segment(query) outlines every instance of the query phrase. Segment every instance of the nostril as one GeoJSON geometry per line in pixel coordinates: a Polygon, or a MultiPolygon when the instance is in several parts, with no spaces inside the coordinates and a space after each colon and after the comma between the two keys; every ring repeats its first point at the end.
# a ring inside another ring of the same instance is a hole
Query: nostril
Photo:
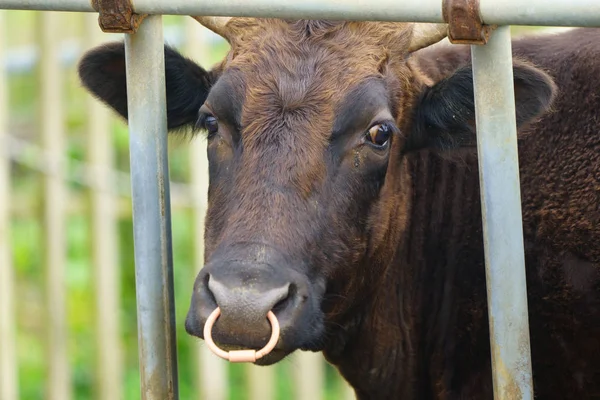
{"type": "Polygon", "coordinates": [[[281,313],[285,309],[290,306],[291,302],[292,304],[297,294],[297,288],[296,284],[292,283],[288,285],[288,291],[286,296],[281,299],[273,306],[272,311],[277,315],[281,313]]]}

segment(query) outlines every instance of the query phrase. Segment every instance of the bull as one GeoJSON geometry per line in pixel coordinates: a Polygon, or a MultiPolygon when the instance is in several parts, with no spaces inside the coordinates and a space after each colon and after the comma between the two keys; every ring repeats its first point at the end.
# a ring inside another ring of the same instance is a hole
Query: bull
{"type": "MultiPolygon", "coordinates": [[[[228,56],[208,72],[166,45],[165,52],[168,129],[192,129],[207,140],[209,186],[205,236],[205,266],[197,277],[185,326],[188,333],[202,338],[205,321],[217,306],[222,310],[211,335],[222,348],[261,348],[271,335],[266,314],[272,310],[281,325],[281,335],[274,350],[256,364],[274,364],[296,350],[321,351],[353,387],[359,399],[492,399],[492,384],[471,62],[468,45],[444,45],[445,27],[433,24],[232,18],[196,18],[231,44],[228,56]]],[[[513,65],[534,387],[538,399],[591,399],[600,396],[600,98],[600,29],[575,29],[565,33],[518,39],[513,41],[513,65]]],[[[124,44],[113,43],[90,50],[78,64],[82,85],[121,116],[127,118],[124,44]]]]}

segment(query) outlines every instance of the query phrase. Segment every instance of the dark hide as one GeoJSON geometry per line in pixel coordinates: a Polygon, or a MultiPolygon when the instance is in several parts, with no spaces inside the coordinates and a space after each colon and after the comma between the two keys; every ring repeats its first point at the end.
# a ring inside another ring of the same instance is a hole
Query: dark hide
{"type": "MultiPolygon", "coordinates": [[[[273,308],[284,327],[276,349],[263,363],[274,363],[297,349],[321,350],[354,387],[359,399],[493,399],[480,203],[469,46],[436,45],[408,56],[409,31],[403,24],[239,19],[232,24],[246,33],[215,72],[206,72],[166,48],[169,127],[192,126],[200,109],[199,128],[206,128],[211,117],[218,119],[218,130],[208,136],[210,183],[205,243],[207,264],[197,279],[185,329],[200,337],[207,311],[217,306],[207,282],[216,277],[222,280],[218,295],[226,300],[228,310],[213,332],[218,341],[241,347],[259,345],[269,326],[250,321],[244,330],[233,322],[248,309],[245,289],[259,302],[261,293],[274,293],[273,282],[290,288],[289,295],[273,308]],[[390,140],[381,146],[372,145],[366,132],[383,123],[390,140]],[[237,290],[238,301],[226,295],[227,284],[237,290]]],[[[600,399],[600,51],[600,29],[578,29],[562,34],[514,41],[515,86],[534,385],[536,399],[600,399]]],[[[123,116],[127,115],[122,45],[114,45],[87,53],[79,71],[84,85],[123,116]]]]}

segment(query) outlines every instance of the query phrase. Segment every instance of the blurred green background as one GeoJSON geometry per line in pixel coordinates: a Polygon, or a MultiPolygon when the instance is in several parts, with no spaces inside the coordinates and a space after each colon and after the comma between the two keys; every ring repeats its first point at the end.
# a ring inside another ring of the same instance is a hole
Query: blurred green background
{"type": "MultiPolygon", "coordinates": [[[[20,399],[45,399],[46,377],[44,267],[42,247],[44,231],[41,221],[43,208],[42,173],[31,166],[36,162],[35,156],[24,154],[20,162],[14,161],[11,165],[12,189],[11,239],[16,285],[16,326],[20,399]]],[[[95,392],[96,337],[94,315],[94,299],[88,188],[74,181],[68,181],[67,260],[66,282],[69,362],[71,367],[73,399],[93,399],[95,392]]],[[[193,258],[199,244],[193,228],[191,210],[181,207],[172,209],[172,222],[180,397],[184,399],[197,398],[198,370],[196,341],[186,334],[183,327],[195,275],[193,258]]],[[[130,200],[122,195],[119,204],[118,239],[121,291],[121,308],[119,312],[124,367],[122,379],[124,399],[140,399],[132,227],[130,200]]],[[[39,142],[38,121],[39,100],[37,68],[17,68],[10,71],[8,79],[9,109],[9,135],[33,143],[39,142]]],[[[77,79],[75,62],[67,62],[63,70],[64,82],[64,120],[67,137],[68,173],[76,173],[77,162],[86,162],[86,96],[77,79]]],[[[11,62],[22,53],[19,49],[30,49],[36,45],[36,20],[38,12],[4,11],[5,62],[11,62]]],[[[76,60],[85,46],[82,41],[83,17],[74,13],[61,13],[62,22],[55,38],[78,49],[70,56],[76,60]]],[[[170,138],[170,180],[177,182],[189,182],[189,162],[188,141],[170,138]]],[[[111,118],[112,141],[115,151],[114,170],[129,171],[128,135],[126,123],[116,118],[111,118]]],[[[293,374],[294,358],[282,362],[275,367],[276,399],[293,398],[293,374]]],[[[247,399],[248,375],[244,365],[229,365],[229,398],[234,399],[247,399]]],[[[335,369],[327,364],[324,369],[324,399],[341,398],[343,386],[335,369]]],[[[222,58],[229,47],[224,41],[213,40],[210,50],[211,61],[202,60],[204,65],[210,65],[222,58]]],[[[167,16],[163,19],[165,28],[181,34],[184,18],[167,16]]],[[[514,29],[520,34],[524,29],[514,29]]]]}

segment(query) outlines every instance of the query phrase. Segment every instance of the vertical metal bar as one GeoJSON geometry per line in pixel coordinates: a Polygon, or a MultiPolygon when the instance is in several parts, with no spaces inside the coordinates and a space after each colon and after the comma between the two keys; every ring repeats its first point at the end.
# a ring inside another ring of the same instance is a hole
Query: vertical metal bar
{"type": "MultiPolygon", "coordinates": [[[[208,163],[206,141],[202,138],[197,138],[191,142],[189,153],[190,159],[190,181],[193,199],[193,219],[195,244],[194,261],[195,267],[193,271],[194,278],[204,264],[204,230],[206,209],[208,201],[207,197],[208,183],[208,163]]],[[[197,349],[198,355],[198,366],[199,374],[196,380],[197,399],[226,400],[228,396],[227,364],[217,357],[202,342],[194,340],[194,345],[197,349]]],[[[204,35],[206,28],[202,27],[199,23],[191,18],[186,18],[185,25],[186,51],[198,61],[204,68],[208,68],[211,63],[209,47],[204,35]]]]}
{"type": "MultiPolygon", "coordinates": [[[[0,400],[18,400],[18,367],[17,362],[15,328],[16,324],[14,294],[14,275],[11,250],[11,226],[10,209],[11,195],[10,162],[9,153],[0,154],[0,400]]],[[[8,105],[7,81],[3,63],[0,63],[0,135],[6,136],[8,128],[8,105]]],[[[5,11],[0,11],[0,59],[4,59],[4,41],[6,29],[4,23],[5,11]]]]}
{"type": "MultiPolygon", "coordinates": [[[[112,139],[110,124],[113,118],[107,107],[91,96],[87,96],[87,156],[88,162],[93,171],[94,184],[89,194],[90,198],[91,244],[94,275],[96,354],[96,391],[98,400],[109,400],[122,398],[121,372],[122,368],[122,355],[119,330],[120,292],[120,285],[118,259],[116,201],[112,194],[111,179],[111,169],[113,162],[112,139]]],[[[82,14],[87,47],[91,48],[100,44],[106,37],[98,26],[96,14],[82,14]]]]}
{"type": "Polygon", "coordinates": [[[38,40],[41,54],[39,67],[40,103],[39,126],[42,145],[46,153],[50,171],[44,177],[43,217],[44,221],[44,254],[46,277],[46,325],[48,332],[47,352],[48,350],[47,390],[48,398],[54,400],[67,400],[71,398],[70,387],[71,383],[68,359],[68,329],[67,325],[65,272],[66,258],[66,214],[67,194],[63,179],[63,167],[61,160],[65,152],[65,132],[62,103],[63,83],[61,66],[58,54],[59,42],[57,35],[62,20],[60,14],[51,12],[43,12],[38,14],[40,18],[39,23],[38,40]]]}
{"type": "Polygon", "coordinates": [[[516,399],[532,399],[533,393],[523,239],[516,124],[510,31],[508,26],[501,26],[494,33],[486,46],[471,46],[472,55],[479,163],[489,318],[494,394],[495,400],[516,399]]]}
{"type": "Polygon", "coordinates": [[[162,16],[148,16],[141,24],[137,33],[125,35],[126,70],[130,143],[130,157],[132,184],[134,235],[139,354],[142,400],[178,400],[177,363],[172,260],[170,202],[167,143],[166,98],[162,16]]]}

